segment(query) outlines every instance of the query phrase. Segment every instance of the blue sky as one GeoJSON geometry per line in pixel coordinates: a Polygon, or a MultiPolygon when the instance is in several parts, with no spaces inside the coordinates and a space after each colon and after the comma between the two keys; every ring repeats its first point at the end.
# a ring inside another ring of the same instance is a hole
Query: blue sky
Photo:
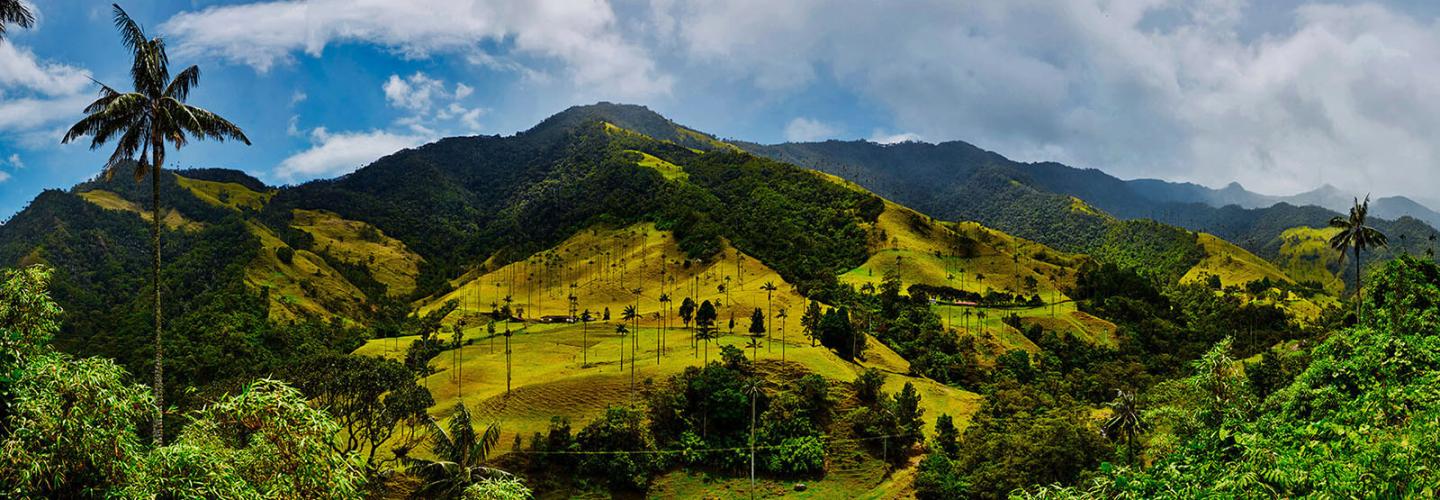
{"type": "MultiPolygon", "coordinates": [[[[231,166],[278,185],[343,174],[397,149],[452,135],[515,133],[570,105],[604,100],[644,104],[680,122],[724,137],[763,142],[828,139],[967,141],[1023,161],[1051,160],[1102,169],[1124,178],[1153,177],[1219,186],[1235,180],[1256,191],[1285,195],[1329,183],[1350,191],[1434,199],[1440,180],[1440,36],[1436,2],[1383,3],[1215,0],[1005,0],[884,2],[815,0],[706,2],[680,0],[394,1],[295,0],[282,2],[136,0],[122,5],[153,34],[166,36],[173,66],[199,64],[203,77],[190,102],[220,113],[245,128],[255,145],[197,143],[168,158],[181,167],[231,166]]],[[[104,1],[28,0],[39,16],[35,30],[12,29],[0,48],[0,218],[8,217],[45,188],[66,188],[95,174],[108,150],[58,142],[95,90],[88,78],[123,86],[127,64],[104,1]]]]}

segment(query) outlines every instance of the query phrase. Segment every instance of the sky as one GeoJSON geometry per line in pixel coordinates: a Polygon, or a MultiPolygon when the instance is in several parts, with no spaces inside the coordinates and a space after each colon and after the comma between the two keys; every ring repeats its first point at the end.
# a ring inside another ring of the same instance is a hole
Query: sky
{"type": "MultiPolygon", "coordinates": [[[[906,1],[726,0],[298,0],[279,1],[129,0],[121,4],[153,36],[165,37],[173,69],[198,64],[202,78],[188,100],[240,124],[254,144],[197,142],[167,156],[167,167],[238,168],[276,186],[342,175],[391,152],[453,135],[514,134],[571,105],[607,101],[643,104],[683,124],[727,138],[766,143],[833,139],[965,141],[1021,161],[1057,161],[1129,178],[1157,178],[1219,186],[1235,181],[1259,193],[1288,195],[1329,183],[1349,192],[1408,196],[1440,206],[1440,2],[1336,2],[1213,0],[913,0],[906,1]]],[[[45,188],[64,189],[95,175],[114,146],[59,142],[95,94],[94,80],[124,88],[129,67],[106,2],[87,0],[26,0],[39,19],[33,30],[11,27],[0,47],[0,219],[9,217],[45,188]]]]}

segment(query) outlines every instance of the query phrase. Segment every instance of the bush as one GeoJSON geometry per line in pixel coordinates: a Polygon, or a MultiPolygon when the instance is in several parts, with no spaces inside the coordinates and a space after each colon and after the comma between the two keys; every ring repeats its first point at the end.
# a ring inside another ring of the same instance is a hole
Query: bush
{"type": "Polygon", "coordinates": [[[825,452],[824,445],[817,436],[805,436],[805,437],[785,439],[770,455],[768,470],[783,474],[797,474],[816,473],[824,470],[825,460],[825,452]]]}

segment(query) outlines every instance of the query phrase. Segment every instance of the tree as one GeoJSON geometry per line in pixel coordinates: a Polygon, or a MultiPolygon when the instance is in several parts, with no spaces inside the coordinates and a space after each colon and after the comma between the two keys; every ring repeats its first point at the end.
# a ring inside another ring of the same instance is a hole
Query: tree
{"type": "Polygon", "coordinates": [[[811,341],[812,347],[816,347],[816,343],[820,338],[819,324],[823,316],[819,304],[812,300],[807,308],[802,315],[801,322],[802,327],[805,334],[811,341]]]}
{"type": "Polygon", "coordinates": [[[28,9],[26,5],[18,0],[0,0],[0,40],[4,39],[6,32],[6,24],[13,24],[26,29],[33,27],[34,21],[34,16],[28,9]]]}
{"type": "Polygon", "coordinates": [[[62,143],[69,143],[82,137],[92,136],[91,149],[97,149],[113,138],[117,140],[116,148],[102,170],[107,180],[121,169],[133,165],[134,178],[139,181],[149,175],[151,182],[151,219],[153,318],[155,333],[153,380],[156,406],[152,431],[155,444],[163,444],[164,391],[160,277],[161,244],[160,231],[163,217],[160,207],[159,179],[164,167],[167,141],[177,151],[192,139],[237,140],[249,145],[250,141],[238,126],[209,111],[186,103],[192,89],[197,86],[200,73],[197,66],[190,66],[171,79],[164,41],[161,37],[149,38],[120,6],[114,5],[114,23],[133,59],[131,73],[134,91],[123,93],[100,83],[100,97],[85,108],[86,116],[70,128],[62,139],[62,143]]]}
{"type": "MultiPolygon", "coordinates": [[[[389,442],[404,421],[425,418],[427,408],[434,404],[428,390],[417,384],[416,375],[399,362],[382,358],[344,354],[330,354],[314,358],[297,367],[291,378],[299,389],[318,407],[334,418],[341,428],[329,442],[340,453],[365,453],[365,463],[373,473],[377,467],[376,454],[382,444],[389,442]]],[[[397,456],[402,456],[413,443],[396,444],[397,456]]]]}
{"type": "MultiPolygon", "coordinates": [[[[766,281],[761,287],[767,294],[767,306],[766,313],[767,317],[773,317],[773,300],[772,293],[778,289],[771,281],[766,281]]],[[[773,332],[773,323],[766,323],[766,332],[773,332]]],[[[772,340],[768,337],[767,335],[767,340],[772,340]]]]}
{"type": "Polygon", "coordinates": [[[782,363],[785,359],[785,340],[786,342],[785,333],[785,321],[788,316],[787,308],[782,307],[779,310],[776,317],[780,319],[782,324],[780,330],[782,338],[781,340],[782,356],[782,363]]]}
{"type": "Polygon", "coordinates": [[[456,497],[469,486],[487,478],[509,478],[510,474],[501,470],[485,466],[487,457],[499,442],[500,430],[495,422],[486,426],[483,431],[477,432],[472,422],[472,415],[463,403],[457,403],[448,426],[444,428],[432,418],[427,422],[433,459],[408,458],[407,462],[414,471],[425,480],[417,493],[422,495],[456,497]]]}
{"type": "Polygon", "coordinates": [[[581,313],[580,320],[582,324],[582,367],[588,367],[588,323],[594,320],[593,316],[587,308],[581,313]]]}
{"type": "Polygon", "coordinates": [[[686,328],[691,328],[692,338],[692,347],[698,347],[694,330],[691,326],[691,321],[696,310],[696,304],[690,297],[686,297],[679,308],[679,314],[686,328]]]}
{"type": "Polygon", "coordinates": [[[1145,426],[1139,406],[1137,396],[1134,391],[1116,390],[1116,399],[1107,404],[1113,412],[1104,424],[1105,432],[1125,441],[1127,459],[1133,464],[1138,456],[1137,442],[1139,434],[1144,431],[1145,426]]]}
{"type": "Polygon", "coordinates": [[[704,300],[696,311],[695,322],[697,326],[697,337],[705,342],[705,357],[704,364],[708,366],[708,354],[709,342],[716,337],[716,331],[715,324],[718,314],[713,304],[709,300],[704,300]]]}
{"type": "MultiPolygon", "coordinates": [[[[633,332],[636,337],[640,334],[639,323],[640,315],[635,305],[626,305],[622,314],[622,319],[633,323],[634,327],[633,332]]],[[[631,348],[632,352],[631,365],[631,384],[632,400],[635,386],[635,366],[637,362],[637,355],[635,346],[638,341],[632,337],[631,348]]]]}
{"type": "Polygon", "coordinates": [[[752,358],[758,359],[758,349],[759,337],[766,333],[764,312],[759,308],[755,308],[751,316],[748,331],[753,337],[751,341],[752,345],[752,358]]]}
{"type": "Polygon", "coordinates": [[[1353,252],[1355,265],[1356,294],[1355,298],[1356,305],[1357,323],[1363,320],[1362,270],[1361,261],[1363,252],[1372,248],[1388,246],[1388,240],[1385,234],[1367,224],[1369,197],[1368,194],[1363,203],[1356,199],[1354,205],[1350,210],[1348,217],[1336,216],[1330,220],[1329,226],[1342,230],[1329,240],[1331,248],[1340,251],[1343,260],[1347,248],[1353,252]]]}
{"type": "MultiPolygon", "coordinates": [[[[620,338],[620,344],[621,348],[620,350],[619,365],[622,372],[624,368],[624,360],[623,355],[625,347],[625,338],[628,332],[628,328],[623,324],[617,324],[615,327],[615,332],[620,338]]],[[[634,362],[632,358],[632,363],[634,362]]]]}
{"type": "MultiPolygon", "coordinates": [[[[659,363],[660,353],[664,352],[663,342],[664,342],[663,332],[669,329],[670,312],[669,311],[672,300],[668,293],[662,293],[657,300],[661,303],[664,312],[662,315],[661,327],[657,332],[657,364],[659,363]]],[[[662,269],[662,282],[663,280],[663,267],[662,269]]]]}
{"type": "Polygon", "coordinates": [[[935,426],[936,432],[935,440],[938,450],[948,458],[953,458],[958,455],[959,447],[959,441],[960,435],[958,430],[954,425],[953,420],[949,414],[942,414],[937,418],[935,426]]]}

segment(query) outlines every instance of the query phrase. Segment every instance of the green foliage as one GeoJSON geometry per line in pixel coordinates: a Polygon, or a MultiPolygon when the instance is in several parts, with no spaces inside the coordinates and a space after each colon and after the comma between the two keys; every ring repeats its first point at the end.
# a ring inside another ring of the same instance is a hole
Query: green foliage
{"type": "MultiPolygon", "coordinates": [[[[364,453],[366,466],[373,472],[377,468],[376,456],[382,445],[394,437],[403,425],[417,425],[429,416],[425,412],[434,402],[428,390],[419,385],[415,374],[397,361],[379,358],[342,354],[326,354],[307,360],[296,367],[291,378],[315,405],[332,416],[343,431],[335,435],[334,445],[343,453],[364,453]]],[[[394,445],[399,456],[415,443],[401,442],[394,445]]]]}
{"type": "Polygon", "coordinates": [[[591,477],[602,478],[612,487],[622,489],[643,489],[648,486],[654,471],[658,470],[659,464],[655,455],[648,453],[632,453],[655,449],[655,444],[648,429],[644,424],[644,416],[639,410],[618,406],[610,406],[604,415],[588,424],[578,435],[577,442],[582,450],[600,452],[622,452],[585,455],[580,462],[579,471],[591,477]]]}
{"type": "Polygon", "coordinates": [[[484,465],[488,457],[498,444],[500,432],[498,424],[494,423],[477,432],[470,412],[463,402],[455,404],[449,424],[443,428],[434,418],[426,420],[433,459],[409,457],[405,459],[408,468],[425,481],[416,493],[424,495],[451,497],[459,496],[467,487],[484,479],[509,477],[508,473],[484,465]]]}
{"type": "Polygon", "coordinates": [[[0,488],[6,496],[19,497],[33,494],[58,497],[92,495],[129,481],[137,464],[144,462],[146,450],[136,432],[136,423],[145,422],[153,411],[153,399],[147,387],[127,383],[127,373],[112,361],[98,358],[75,359],[65,354],[49,353],[32,357],[22,366],[19,378],[9,388],[10,408],[0,436],[0,488]]]}
{"type": "Polygon", "coordinates": [[[460,495],[461,500],[526,500],[533,497],[531,491],[519,478],[509,477],[504,478],[485,478],[467,487],[460,495]]]}
{"type": "MultiPolygon", "coordinates": [[[[1250,495],[1397,498],[1434,496],[1440,481],[1432,472],[1440,462],[1440,370],[1440,328],[1430,310],[1406,308],[1397,312],[1379,306],[1369,325],[1335,331],[1310,353],[1311,361],[1289,385],[1275,391],[1261,404],[1222,343],[1191,367],[1190,377],[1154,388],[1148,398],[1155,402],[1156,434],[1149,436],[1146,452],[1154,464],[1144,469],[1113,468],[1105,471],[1087,488],[1049,488],[1035,493],[1055,497],[1113,496],[1188,497],[1200,491],[1219,496],[1246,496],[1250,495]]],[[[1397,258],[1376,274],[1374,296],[1401,299],[1399,307],[1410,301],[1424,303],[1440,299],[1440,275],[1432,262],[1397,258]]]]}

